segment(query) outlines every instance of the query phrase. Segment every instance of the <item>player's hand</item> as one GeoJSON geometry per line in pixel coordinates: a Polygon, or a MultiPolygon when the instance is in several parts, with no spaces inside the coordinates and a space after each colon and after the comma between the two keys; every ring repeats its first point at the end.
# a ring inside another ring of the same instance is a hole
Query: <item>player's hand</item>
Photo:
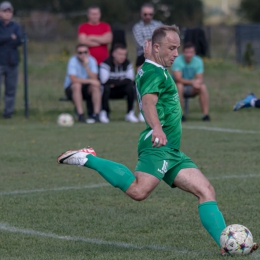
{"type": "Polygon", "coordinates": [[[165,133],[163,131],[161,126],[157,127],[156,126],[153,130],[152,139],[153,146],[151,147],[156,147],[158,148],[162,146],[165,146],[168,141],[167,140],[165,133]]]}
{"type": "Polygon", "coordinates": [[[114,88],[116,86],[114,84],[110,84],[110,88],[114,88]]]}
{"type": "Polygon", "coordinates": [[[88,79],[89,84],[88,82],[88,84],[95,86],[100,86],[100,84],[99,80],[95,79],[88,79]]]}
{"type": "Polygon", "coordinates": [[[202,83],[201,80],[196,79],[192,81],[192,86],[197,89],[199,89],[200,88],[202,83]]]}
{"type": "Polygon", "coordinates": [[[88,66],[89,60],[88,56],[87,55],[84,59],[84,65],[87,66],[88,66]]]}
{"type": "Polygon", "coordinates": [[[15,34],[11,34],[11,38],[14,40],[18,38],[17,37],[15,34]]]}
{"type": "Polygon", "coordinates": [[[152,41],[150,40],[145,40],[145,45],[143,47],[144,52],[144,56],[145,58],[149,58],[150,54],[151,56],[152,48],[152,41]]]}

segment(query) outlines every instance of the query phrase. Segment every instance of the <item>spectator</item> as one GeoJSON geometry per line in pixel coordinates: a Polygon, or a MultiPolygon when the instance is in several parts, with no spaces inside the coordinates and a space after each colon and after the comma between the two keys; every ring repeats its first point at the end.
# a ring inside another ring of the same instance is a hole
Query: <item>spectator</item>
{"type": "MultiPolygon", "coordinates": [[[[186,43],[183,48],[183,54],[178,56],[175,60],[172,66],[173,75],[178,89],[181,104],[183,109],[184,107],[183,97],[187,98],[192,97],[199,95],[199,99],[201,108],[202,108],[203,114],[202,121],[210,121],[209,110],[209,101],[208,92],[206,86],[203,81],[204,66],[202,60],[199,56],[195,55],[195,46],[191,43],[186,43]]],[[[186,120],[184,113],[184,108],[183,113],[182,121],[186,120]]]]}
{"type": "Polygon", "coordinates": [[[89,48],[90,53],[97,61],[98,65],[106,59],[109,55],[108,48],[108,44],[112,42],[112,35],[110,25],[104,22],[100,22],[101,14],[100,8],[97,6],[90,6],[87,12],[88,22],[80,25],[78,31],[78,41],[82,44],[86,44],[89,48]]]}
{"type": "Polygon", "coordinates": [[[109,104],[109,98],[120,98],[127,97],[127,113],[124,120],[134,123],[138,122],[138,120],[134,114],[133,107],[135,95],[134,84],[134,72],[133,68],[131,64],[127,58],[127,50],[125,46],[121,44],[115,44],[114,48],[111,55],[100,65],[100,79],[104,89],[102,99],[102,109],[103,109],[100,113],[100,119],[102,118],[103,121],[109,122],[109,115],[110,111],[109,104]]]}
{"type": "Polygon", "coordinates": [[[157,21],[152,19],[154,14],[154,8],[152,4],[148,3],[145,4],[141,6],[141,16],[142,20],[135,24],[133,28],[133,33],[137,46],[137,53],[136,66],[137,70],[144,62],[145,61],[143,47],[145,45],[145,41],[151,39],[152,37],[153,31],[162,24],[160,21],[157,21]]]}
{"type": "Polygon", "coordinates": [[[5,106],[3,116],[5,118],[11,118],[14,110],[16,90],[17,88],[18,73],[18,69],[19,57],[17,48],[22,42],[22,35],[21,30],[19,25],[11,20],[13,16],[13,5],[9,2],[5,1],[0,4],[0,93],[1,91],[1,79],[3,74],[5,78],[5,98],[4,96],[5,106]]]}
{"type": "Polygon", "coordinates": [[[65,92],[67,97],[74,102],[78,117],[79,122],[84,122],[90,123],[99,122],[99,114],[101,103],[101,98],[100,83],[98,79],[98,67],[96,61],[93,57],[89,55],[89,51],[87,45],[81,44],[76,45],[76,55],[71,57],[68,63],[67,69],[67,73],[64,84],[65,92]],[[83,97],[86,101],[91,94],[91,98],[94,108],[94,114],[85,121],[85,116],[83,110],[82,103],[83,97]]]}

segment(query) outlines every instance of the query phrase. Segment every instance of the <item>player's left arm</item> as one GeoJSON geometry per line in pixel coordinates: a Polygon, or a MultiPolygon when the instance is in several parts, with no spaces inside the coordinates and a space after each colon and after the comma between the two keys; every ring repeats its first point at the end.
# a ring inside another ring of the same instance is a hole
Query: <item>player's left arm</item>
{"type": "Polygon", "coordinates": [[[110,32],[106,32],[108,33],[104,33],[103,35],[90,35],[89,38],[94,41],[101,45],[103,45],[108,44],[112,42],[112,33],[110,32]]]}
{"type": "Polygon", "coordinates": [[[199,60],[198,65],[196,69],[195,80],[195,84],[193,85],[196,89],[196,87],[200,87],[203,83],[203,77],[204,69],[204,65],[202,60],[199,60]]]}
{"type": "Polygon", "coordinates": [[[156,105],[158,101],[158,97],[157,93],[151,93],[143,95],[142,100],[142,108],[146,121],[150,126],[153,130],[152,137],[153,147],[158,147],[166,145],[167,141],[167,139],[165,133],[163,132],[161,124],[159,120],[157,111],[156,106],[156,105]],[[156,143],[155,140],[157,138],[159,139],[159,143],[156,143]]]}

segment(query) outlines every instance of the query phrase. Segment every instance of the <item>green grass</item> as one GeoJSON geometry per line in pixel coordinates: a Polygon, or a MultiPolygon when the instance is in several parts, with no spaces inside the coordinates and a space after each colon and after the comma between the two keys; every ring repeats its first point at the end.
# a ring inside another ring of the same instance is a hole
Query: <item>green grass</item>
{"type": "MultiPolygon", "coordinates": [[[[56,164],[56,157],[62,152],[70,148],[76,149],[89,145],[94,147],[99,156],[122,163],[134,170],[137,159],[137,143],[139,132],[145,128],[143,124],[129,124],[124,122],[125,105],[123,101],[112,102],[112,123],[105,125],[88,125],[76,124],[71,128],[63,128],[56,125],[56,118],[62,112],[74,113],[71,103],[57,101],[63,94],[62,86],[66,62],[58,55],[54,56],[58,60],[46,59],[42,56],[36,56],[32,47],[29,67],[30,75],[30,117],[27,121],[23,116],[22,85],[19,85],[16,113],[11,121],[0,118],[0,134],[1,138],[0,167],[0,259],[161,259],[181,259],[190,260],[205,259],[209,260],[222,259],[214,242],[202,227],[197,214],[197,202],[195,197],[177,189],[171,189],[162,182],[147,200],[140,202],[132,201],[119,190],[109,186],[90,188],[83,188],[87,185],[106,183],[98,174],[88,169],[56,164]],[[30,190],[47,189],[42,192],[19,194],[2,194],[6,192],[30,190]],[[80,189],[60,190],[49,190],[63,187],[77,187],[80,189]],[[133,245],[128,248],[118,246],[119,242],[133,245]],[[150,245],[158,246],[162,250],[146,247],[150,245]],[[96,243],[90,243],[88,239],[96,239],[96,243]],[[61,238],[56,236],[68,236],[68,240],[61,238]],[[108,243],[98,245],[101,240],[108,243]]],[[[245,225],[251,230],[256,241],[260,242],[259,205],[260,164],[259,157],[259,134],[228,133],[183,128],[182,151],[192,158],[202,171],[210,179],[216,190],[219,206],[225,217],[227,224],[238,223],[245,225]]],[[[259,97],[259,70],[251,70],[240,68],[233,64],[216,61],[206,62],[206,71],[205,80],[210,91],[212,123],[204,123],[200,121],[201,114],[197,99],[190,100],[190,112],[186,126],[201,126],[260,131],[258,120],[260,111],[256,109],[249,109],[236,112],[232,112],[232,105],[249,91],[254,91],[259,97]]],[[[50,49],[44,49],[44,56],[53,55],[50,49]]],[[[259,252],[248,259],[260,258],[259,252]]]]}

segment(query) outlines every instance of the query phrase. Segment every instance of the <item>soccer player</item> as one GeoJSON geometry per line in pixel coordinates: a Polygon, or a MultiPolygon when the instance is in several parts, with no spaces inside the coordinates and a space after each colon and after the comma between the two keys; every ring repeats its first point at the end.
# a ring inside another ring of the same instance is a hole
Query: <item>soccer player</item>
{"type": "Polygon", "coordinates": [[[259,99],[252,93],[248,95],[243,99],[237,102],[234,107],[234,111],[236,111],[243,108],[247,108],[251,107],[260,108],[260,99],[259,99]]]}
{"type": "MultiPolygon", "coordinates": [[[[198,197],[198,209],[201,223],[220,247],[220,235],[222,231],[226,226],[225,221],[218,207],[215,197],[215,192],[213,187],[191,159],[180,151],[180,143],[182,132],[181,120],[182,114],[177,88],[167,68],[171,66],[174,60],[178,55],[178,47],[180,46],[179,29],[175,26],[162,26],[156,29],[152,35],[151,52],[150,59],[146,59],[136,78],[137,93],[140,110],[143,114],[147,125],[146,129],[140,134],[138,146],[138,160],[134,174],[124,165],[97,157],[95,151],[91,148],[86,148],[79,150],[70,150],[64,153],[57,158],[58,163],[73,165],[81,165],[95,170],[102,176],[112,185],[120,189],[128,196],[137,201],[145,200],[162,179],[172,188],[177,187],[198,197]]],[[[225,254],[224,248],[221,253],[225,254]]]]}

